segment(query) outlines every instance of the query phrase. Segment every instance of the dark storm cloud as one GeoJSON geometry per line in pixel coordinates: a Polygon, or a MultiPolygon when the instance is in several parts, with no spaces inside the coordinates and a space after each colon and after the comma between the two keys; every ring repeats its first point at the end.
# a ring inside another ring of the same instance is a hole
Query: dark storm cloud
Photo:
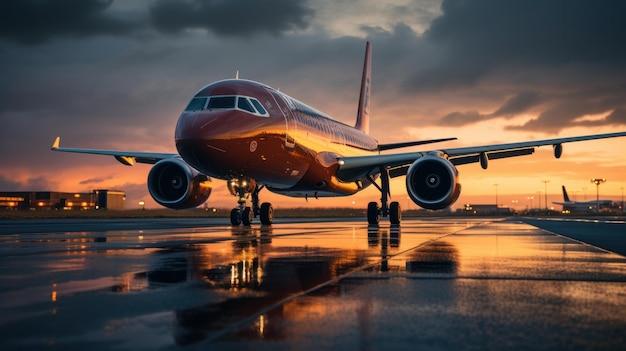
{"type": "MultiPolygon", "coordinates": [[[[587,114],[622,111],[626,106],[626,60],[626,23],[622,17],[626,10],[626,1],[557,0],[553,1],[445,0],[442,4],[442,15],[434,20],[424,36],[422,44],[438,53],[439,61],[427,69],[418,70],[410,77],[405,86],[415,92],[452,91],[461,93],[478,88],[492,95],[491,105],[499,94],[501,107],[490,113],[473,111],[448,113],[439,121],[447,126],[453,123],[467,124],[499,117],[509,118],[533,110],[538,116],[524,125],[510,128],[546,132],[557,132],[563,128],[590,122],[575,120],[587,114]],[[544,94],[546,90],[550,91],[549,97],[544,94]]],[[[595,125],[624,124],[620,117],[593,121],[595,125]]]]}
{"type": "Polygon", "coordinates": [[[105,35],[112,36],[131,36],[146,35],[152,29],[167,33],[177,33],[192,29],[204,29],[220,35],[241,36],[245,37],[260,33],[275,35],[294,29],[302,29],[308,27],[314,12],[307,4],[307,0],[275,0],[265,1],[243,0],[189,0],[185,1],[171,0],[157,0],[147,3],[145,10],[149,13],[144,15],[141,7],[129,7],[127,3],[120,2],[122,10],[113,11],[113,0],[10,0],[0,2],[0,39],[23,45],[37,45],[56,38],[82,38],[105,35]]]}
{"type": "Polygon", "coordinates": [[[125,35],[137,29],[138,23],[123,20],[106,13],[114,0],[9,0],[0,2],[0,37],[12,42],[23,44],[39,44],[56,37],[86,37],[94,35],[125,35]]]}
{"type": "Polygon", "coordinates": [[[449,126],[462,126],[500,117],[509,118],[516,116],[518,114],[526,112],[537,105],[543,100],[537,93],[531,92],[522,92],[517,95],[512,97],[504,104],[491,114],[482,114],[477,111],[455,112],[450,113],[441,118],[439,122],[440,125],[449,126]]]}
{"type": "Polygon", "coordinates": [[[626,23],[623,19],[623,15],[626,11],[626,2],[617,0],[599,2],[591,0],[556,0],[548,1],[538,0],[516,1],[480,0],[465,1],[459,0],[446,0],[441,4],[444,15],[434,20],[426,35],[428,39],[447,46],[455,53],[474,64],[499,65],[509,62],[520,62],[544,64],[551,63],[563,64],[569,62],[621,62],[626,56],[626,48],[623,44],[626,39],[626,23]]]}
{"type": "Polygon", "coordinates": [[[513,116],[517,114],[523,113],[534,107],[542,101],[541,97],[538,93],[534,92],[522,92],[517,95],[512,97],[508,101],[492,114],[494,116],[513,116]]]}
{"type": "Polygon", "coordinates": [[[260,33],[267,33],[276,35],[288,30],[306,28],[314,12],[307,4],[307,0],[273,0],[267,1],[245,0],[189,0],[185,1],[171,0],[157,0],[150,8],[153,25],[160,31],[174,33],[190,29],[204,29],[220,35],[239,36],[249,36],[260,33]]]}
{"type": "Polygon", "coordinates": [[[453,112],[445,116],[440,120],[440,124],[444,125],[457,126],[462,126],[471,124],[476,123],[488,118],[487,116],[481,114],[477,111],[468,111],[464,112],[453,112]]]}

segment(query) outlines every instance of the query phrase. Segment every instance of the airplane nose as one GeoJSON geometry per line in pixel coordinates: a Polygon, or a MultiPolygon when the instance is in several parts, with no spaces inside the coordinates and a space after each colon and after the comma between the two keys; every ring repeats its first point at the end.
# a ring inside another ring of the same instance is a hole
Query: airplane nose
{"type": "Polygon", "coordinates": [[[183,113],[179,119],[175,131],[175,138],[176,142],[180,141],[193,140],[225,139],[230,137],[230,133],[227,127],[227,124],[220,122],[220,116],[216,114],[196,113],[183,113]]]}

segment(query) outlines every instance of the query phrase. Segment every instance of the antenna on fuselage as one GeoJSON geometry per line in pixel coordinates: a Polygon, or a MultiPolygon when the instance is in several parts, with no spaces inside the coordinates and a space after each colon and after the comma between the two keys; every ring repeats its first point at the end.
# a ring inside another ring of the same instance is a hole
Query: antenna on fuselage
{"type": "Polygon", "coordinates": [[[239,78],[239,72],[240,71],[236,70],[235,79],[238,80],[239,78]]]}

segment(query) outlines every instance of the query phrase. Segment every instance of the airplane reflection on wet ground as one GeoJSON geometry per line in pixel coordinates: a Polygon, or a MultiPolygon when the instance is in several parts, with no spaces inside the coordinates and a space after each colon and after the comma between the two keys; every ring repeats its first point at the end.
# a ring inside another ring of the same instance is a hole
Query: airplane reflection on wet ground
{"type": "MultiPolygon", "coordinates": [[[[137,225],[103,227],[93,231],[23,231],[31,234],[8,234],[0,229],[0,334],[4,349],[169,349],[179,347],[205,349],[378,349],[623,349],[626,337],[626,257],[567,237],[567,225],[557,234],[539,228],[540,221],[529,223],[516,219],[436,219],[405,220],[401,227],[368,228],[360,221],[276,224],[272,227],[233,228],[219,225],[172,229],[171,224],[137,229],[137,225]]],[[[596,237],[613,236],[626,232],[624,222],[608,227],[600,220],[596,237]]]]}

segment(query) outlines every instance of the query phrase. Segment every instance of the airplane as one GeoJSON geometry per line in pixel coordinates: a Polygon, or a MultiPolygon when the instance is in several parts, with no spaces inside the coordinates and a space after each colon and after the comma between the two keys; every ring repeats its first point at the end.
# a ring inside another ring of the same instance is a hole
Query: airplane
{"type": "Polygon", "coordinates": [[[55,151],[107,155],[128,166],[138,163],[153,164],[147,176],[148,190],[155,201],[164,207],[182,209],[199,206],[210,197],[213,178],[225,181],[231,194],[239,199],[229,215],[232,226],[249,226],[257,216],[262,225],[271,225],[275,219],[272,203],[260,202],[259,195],[262,189],[290,197],[313,198],[352,195],[372,185],[381,192],[380,202],[368,202],[367,219],[369,225],[379,225],[381,217],[387,217],[393,226],[401,223],[401,208],[399,202],[390,200],[390,178],[405,176],[408,195],[419,207],[431,210],[445,209],[459,198],[461,187],[457,166],[476,163],[486,170],[490,160],[533,154],[537,146],[552,145],[556,159],[561,157],[564,143],[626,136],[626,132],[622,132],[470,147],[442,148],[413,152],[385,153],[390,150],[455,140],[449,138],[382,144],[369,134],[372,45],[367,41],[355,126],[343,123],[267,85],[255,81],[235,78],[217,81],[202,88],[194,95],[178,119],[175,129],[175,142],[178,153],[158,153],[60,147],[60,137],[56,137],[51,149],[55,151]]]}
{"type": "Polygon", "coordinates": [[[580,202],[576,201],[571,201],[567,193],[565,186],[562,186],[563,198],[564,198],[563,202],[553,202],[553,204],[562,205],[562,212],[586,212],[598,210],[598,206],[600,209],[605,208],[610,208],[614,203],[610,200],[593,200],[580,202]]]}

